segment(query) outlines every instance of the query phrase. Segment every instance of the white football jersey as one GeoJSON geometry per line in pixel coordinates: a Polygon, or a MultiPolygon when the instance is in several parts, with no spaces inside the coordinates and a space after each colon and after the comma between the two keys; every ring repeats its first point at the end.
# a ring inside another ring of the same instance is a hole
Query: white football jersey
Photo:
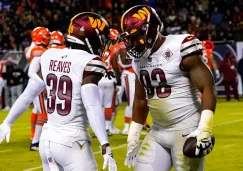
{"type": "Polygon", "coordinates": [[[100,58],[87,52],[82,50],[68,49],[59,49],[51,48],[46,51],[41,57],[41,69],[44,81],[46,85],[47,95],[47,104],[48,122],[44,125],[42,134],[41,139],[43,139],[67,145],[72,146],[74,141],[90,141],[90,136],[88,132],[88,128],[89,124],[85,108],[84,107],[81,96],[81,87],[83,78],[93,73],[103,75],[105,72],[105,65],[100,58]]]}
{"type": "MultiPolygon", "coordinates": [[[[160,48],[149,57],[147,58],[142,58],[133,61],[133,68],[141,83],[144,85],[147,97],[151,115],[153,119],[153,125],[158,126],[164,128],[172,128],[177,126],[175,125],[195,114],[200,114],[201,106],[199,95],[199,92],[190,80],[189,73],[184,71],[181,67],[181,63],[182,59],[188,55],[195,53],[201,52],[202,48],[201,42],[192,35],[184,34],[182,35],[170,35],[166,36],[166,39],[160,48]]],[[[199,116],[195,118],[199,121],[199,116]]]]}

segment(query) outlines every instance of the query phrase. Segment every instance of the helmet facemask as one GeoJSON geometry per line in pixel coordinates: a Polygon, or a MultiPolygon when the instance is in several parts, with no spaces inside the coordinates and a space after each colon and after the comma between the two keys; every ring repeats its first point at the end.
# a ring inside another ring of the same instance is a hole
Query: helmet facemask
{"type": "Polygon", "coordinates": [[[121,29],[123,32],[121,36],[122,41],[124,41],[128,53],[136,59],[143,57],[147,58],[150,55],[160,33],[163,28],[163,25],[154,9],[151,8],[147,6],[135,6],[128,10],[123,16],[121,20],[121,29]]]}

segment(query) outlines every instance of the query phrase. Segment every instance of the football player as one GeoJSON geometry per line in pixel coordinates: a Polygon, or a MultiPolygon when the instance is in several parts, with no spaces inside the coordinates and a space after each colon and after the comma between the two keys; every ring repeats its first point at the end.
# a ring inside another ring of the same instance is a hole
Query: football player
{"type": "MultiPolygon", "coordinates": [[[[50,32],[47,28],[43,27],[38,27],[38,28],[34,30],[34,37],[33,41],[35,45],[32,49],[31,48],[29,61],[30,61],[28,73],[28,76],[31,78],[33,74],[35,74],[38,72],[40,64],[40,57],[47,49],[48,44],[49,46],[50,36],[50,32]]],[[[30,150],[33,151],[37,151],[39,148],[39,142],[42,130],[43,125],[47,122],[47,115],[45,107],[44,96],[43,91],[38,97],[34,99],[33,103],[37,106],[38,111],[38,115],[35,126],[34,135],[30,146],[30,150]]],[[[32,113],[31,119],[34,119],[30,121],[34,121],[36,118],[32,118],[32,116],[37,116],[32,113]]]]}
{"type": "MultiPolygon", "coordinates": [[[[32,61],[34,57],[33,55],[31,56],[32,49],[36,46],[36,42],[38,44],[36,37],[35,37],[38,32],[42,29],[45,29],[45,27],[36,27],[31,33],[31,41],[32,39],[31,45],[26,47],[24,51],[25,56],[28,61],[28,65],[30,66],[30,64],[32,61]]],[[[39,102],[39,98],[36,98],[33,102],[33,106],[34,106],[32,110],[31,117],[30,122],[31,120],[31,139],[32,141],[35,133],[35,129],[38,116],[38,113],[41,113],[39,102]]],[[[28,74],[29,76],[33,73],[32,72],[29,68],[28,74]]],[[[35,147],[34,147],[35,149],[37,148],[35,147]]],[[[32,68],[34,68],[33,66],[32,68]]]]}
{"type": "MultiPolygon", "coordinates": [[[[47,49],[48,44],[49,46],[50,34],[49,30],[45,27],[36,27],[31,33],[32,42],[30,46],[25,49],[26,54],[26,58],[28,59],[29,66],[28,75],[30,78],[34,74],[38,72],[40,58],[39,58],[47,49]]],[[[39,146],[39,140],[42,130],[43,125],[47,120],[47,116],[44,103],[44,97],[42,92],[38,97],[34,99],[33,104],[34,104],[34,108],[32,109],[31,118],[31,137],[32,141],[30,146],[30,150],[33,151],[37,151],[39,146]]]]}
{"type": "Polygon", "coordinates": [[[134,166],[135,171],[146,171],[150,170],[157,171],[169,171],[173,165],[175,170],[204,171],[204,157],[200,158],[188,158],[183,155],[183,147],[185,140],[189,137],[195,137],[197,140],[197,149],[194,156],[206,155],[211,152],[213,146],[211,137],[213,124],[213,117],[216,105],[216,95],[214,81],[211,72],[202,59],[202,47],[201,43],[195,36],[187,34],[162,36],[163,25],[155,10],[149,6],[142,5],[131,8],[124,13],[121,19],[121,27],[122,33],[121,37],[126,45],[126,49],[133,58],[132,65],[136,74],[134,103],[132,121],[129,132],[127,153],[125,163],[129,167],[134,166]],[[140,134],[147,116],[148,109],[150,111],[153,121],[152,128],[146,136],[140,148],[139,147],[139,140],[140,134]],[[203,94],[202,104],[199,98],[199,91],[203,94]]]}
{"type": "Polygon", "coordinates": [[[76,14],[71,20],[68,31],[67,40],[70,44],[68,49],[49,48],[40,58],[40,66],[41,70],[36,74],[32,75],[30,82],[24,92],[15,103],[7,117],[0,126],[0,143],[6,138],[9,142],[10,131],[13,121],[27,109],[32,100],[42,92],[46,87],[47,91],[47,104],[48,122],[44,125],[40,140],[40,147],[39,149],[44,171],[68,170],[79,171],[83,170],[92,171],[97,171],[97,165],[91,147],[91,139],[88,130],[89,123],[101,145],[102,154],[104,158],[103,170],[108,166],[110,171],[117,171],[116,161],[113,158],[105,127],[104,113],[102,109],[100,98],[96,98],[99,93],[97,84],[102,77],[106,72],[105,64],[101,60],[99,56],[101,56],[107,43],[109,31],[109,27],[106,20],[98,14],[87,12],[76,14]]]}
{"type": "MultiPolygon", "coordinates": [[[[107,46],[104,54],[102,57],[102,59],[106,65],[106,68],[108,72],[108,76],[107,74],[100,80],[99,84],[98,84],[101,97],[101,99],[105,112],[106,128],[108,136],[109,135],[115,134],[119,134],[121,132],[116,127],[112,126],[112,116],[114,109],[114,105],[116,89],[118,87],[122,84],[120,80],[121,74],[119,70],[118,65],[116,54],[114,50],[113,46],[107,46]]],[[[112,44],[115,41],[112,30],[111,28],[109,36],[112,44]]],[[[121,92],[117,92],[118,94],[121,92]]]]}
{"type": "Polygon", "coordinates": [[[48,49],[51,48],[58,48],[62,49],[67,47],[64,45],[64,38],[63,34],[59,31],[52,31],[50,35],[50,43],[48,47],[48,49]]]}
{"type": "Polygon", "coordinates": [[[206,41],[202,41],[203,53],[203,58],[206,63],[210,69],[213,69],[215,73],[216,79],[219,79],[220,77],[220,73],[218,69],[217,64],[213,56],[214,44],[213,42],[209,40],[204,40],[206,41]]]}

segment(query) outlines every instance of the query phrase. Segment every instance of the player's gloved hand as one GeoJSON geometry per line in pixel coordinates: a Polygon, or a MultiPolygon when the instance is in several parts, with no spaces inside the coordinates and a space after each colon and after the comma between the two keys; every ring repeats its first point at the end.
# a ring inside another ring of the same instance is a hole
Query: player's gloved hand
{"type": "Polygon", "coordinates": [[[127,168],[129,168],[135,164],[136,158],[139,148],[139,141],[141,132],[143,128],[143,124],[135,123],[137,122],[132,121],[129,131],[128,138],[127,142],[128,142],[127,152],[125,161],[124,165],[129,167],[127,168]]]}
{"type": "Polygon", "coordinates": [[[138,152],[139,148],[139,142],[131,141],[132,142],[128,142],[127,152],[125,161],[124,165],[127,166],[128,166],[129,169],[131,166],[134,166],[136,160],[136,156],[138,152]]]}
{"type": "Polygon", "coordinates": [[[119,85],[118,86],[117,84],[116,89],[118,100],[119,105],[121,103],[122,103],[123,87],[119,85]]]}
{"type": "Polygon", "coordinates": [[[103,169],[103,170],[106,169],[106,168],[108,164],[108,171],[117,171],[117,167],[115,159],[113,158],[113,154],[112,154],[110,146],[106,144],[105,144],[101,146],[102,150],[102,154],[104,158],[103,169]]]}
{"type": "Polygon", "coordinates": [[[0,145],[5,138],[6,138],[6,142],[8,143],[10,139],[11,127],[12,126],[7,123],[3,122],[0,126],[0,145]]]}
{"type": "Polygon", "coordinates": [[[217,80],[218,79],[220,78],[220,74],[219,70],[215,70],[215,74],[217,80]]]}
{"type": "Polygon", "coordinates": [[[213,123],[213,112],[209,110],[203,110],[201,116],[201,120],[200,120],[198,128],[194,131],[188,135],[188,139],[190,137],[196,137],[197,139],[197,147],[195,153],[196,156],[201,156],[203,153],[203,157],[204,156],[208,154],[212,151],[213,148],[212,137],[211,138],[213,123]]]}

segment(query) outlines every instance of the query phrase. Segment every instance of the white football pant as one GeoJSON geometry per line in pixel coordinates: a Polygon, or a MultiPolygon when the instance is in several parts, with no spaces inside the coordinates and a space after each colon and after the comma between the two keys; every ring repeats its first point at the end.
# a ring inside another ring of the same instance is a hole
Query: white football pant
{"type": "Polygon", "coordinates": [[[112,103],[114,94],[114,86],[115,88],[114,82],[107,82],[103,83],[100,83],[98,84],[100,96],[103,108],[110,108],[112,107],[112,103]]]}
{"type": "Polygon", "coordinates": [[[72,147],[70,147],[60,144],[54,142],[50,142],[46,145],[47,140],[40,140],[39,148],[39,152],[42,160],[43,170],[46,171],[54,171],[58,170],[63,171],[97,171],[97,165],[89,142],[85,141],[81,142],[75,142],[72,147]]]}
{"type": "Polygon", "coordinates": [[[194,158],[196,159],[188,158],[183,155],[183,146],[187,136],[190,132],[194,131],[197,127],[192,128],[188,128],[183,130],[174,131],[162,130],[157,130],[152,128],[145,138],[140,148],[137,156],[137,160],[135,164],[135,171],[170,171],[171,168],[174,167],[175,171],[204,171],[204,158],[194,158]]]}

